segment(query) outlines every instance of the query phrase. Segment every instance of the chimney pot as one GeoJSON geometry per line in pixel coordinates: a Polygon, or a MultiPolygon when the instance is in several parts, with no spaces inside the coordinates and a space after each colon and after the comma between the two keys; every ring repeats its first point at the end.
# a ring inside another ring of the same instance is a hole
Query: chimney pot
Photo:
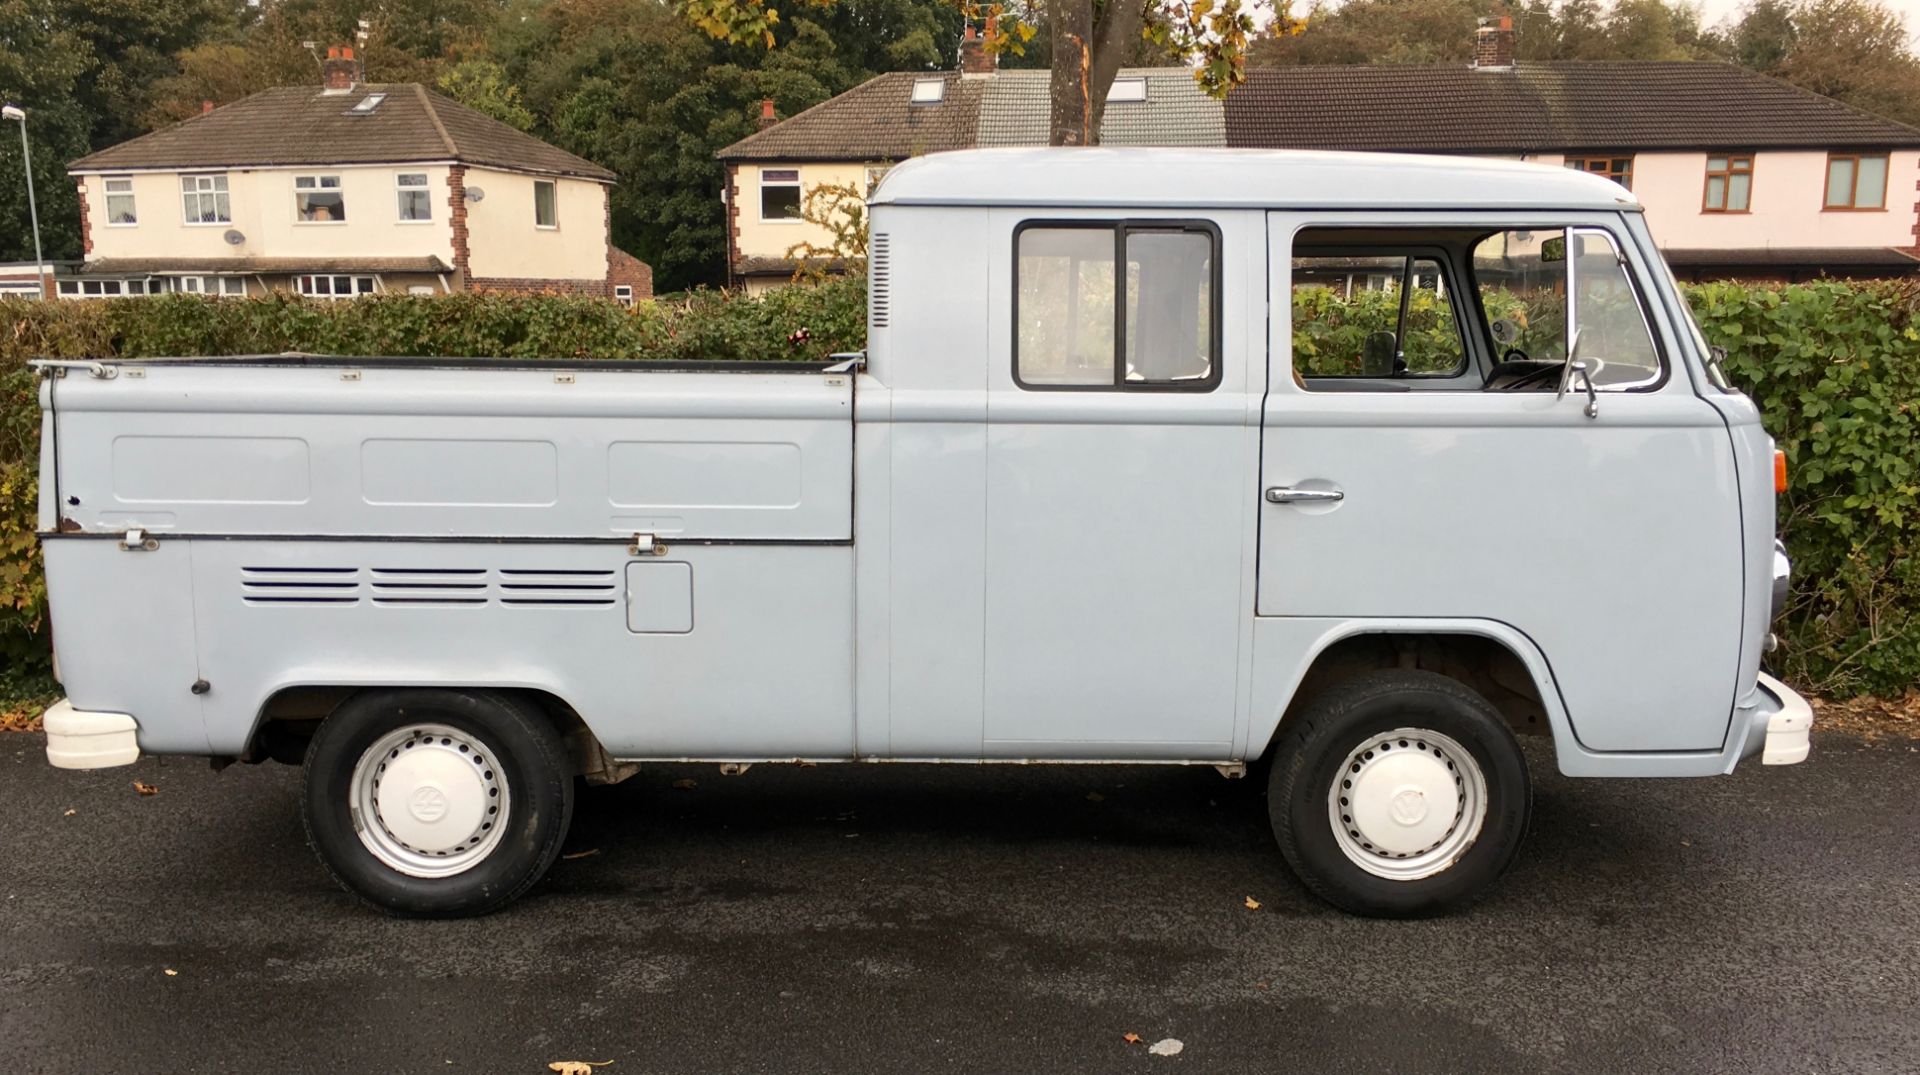
{"type": "Polygon", "coordinates": [[[777,122],[775,112],[775,101],[771,98],[764,98],[761,103],[761,111],[758,125],[762,130],[777,122]]]}
{"type": "Polygon", "coordinates": [[[323,89],[330,92],[347,92],[364,80],[363,64],[354,56],[354,50],[346,47],[329,46],[327,58],[322,64],[323,89]]]}
{"type": "Polygon", "coordinates": [[[201,106],[201,114],[207,114],[213,111],[215,107],[214,102],[210,100],[203,100],[201,106]]]}
{"type": "Polygon", "coordinates": [[[993,74],[997,68],[997,56],[989,50],[972,23],[968,22],[965,27],[960,48],[960,69],[963,76],[984,75],[993,74]]]}

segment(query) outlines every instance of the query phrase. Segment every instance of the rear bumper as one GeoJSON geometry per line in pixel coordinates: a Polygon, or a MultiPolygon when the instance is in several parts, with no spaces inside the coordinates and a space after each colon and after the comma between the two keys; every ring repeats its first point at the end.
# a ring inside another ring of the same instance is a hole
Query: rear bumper
{"type": "Polygon", "coordinates": [[[76,710],[68,700],[62,699],[47,710],[43,717],[43,725],[47,738],[47,757],[52,766],[64,769],[94,769],[128,765],[139,759],[140,752],[137,740],[138,725],[132,716],[127,714],[76,710]]]}
{"type": "Polygon", "coordinates": [[[1758,690],[1761,702],[1754,715],[1756,737],[1761,741],[1761,763],[1767,765],[1783,765],[1800,763],[1808,757],[1813,716],[1811,707],[1806,700],[1778,680],[1762,672],[1758,678],[1758,690]]]}

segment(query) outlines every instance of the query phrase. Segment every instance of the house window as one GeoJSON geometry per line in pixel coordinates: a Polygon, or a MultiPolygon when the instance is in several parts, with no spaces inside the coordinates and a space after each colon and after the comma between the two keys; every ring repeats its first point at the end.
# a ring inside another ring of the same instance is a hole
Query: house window
{"type": "Polygon", "coordinates": [[[398,205],[398,219],[402,222],[430,222],[432,218],[431,197],[428,176],[424,173],[399,173],[396,177],[398,205]]]}
{"type": "Polygon", "coordinates": [[[763,169],[760,174],[761,220],[766,221],[797,220],[801,218],[801,203],[799,171],[795,169],[763,169]]]}
{"type": "Polygon", "coordinates": [[[535,222],[538,228],[557,228],[557,194],[555,181],[535,180],[534,186],[535,222]]]}
{"type": "Polygon", "coordinates": [[[131,177],[108,177],[103,180],[108,225],[113,226],[131,226],[137,224],[137,217],[131,177]]]}
{"type": "Polygon", "coordinates": [[[294,180],[296,199],[296,220],[301,223],[329,223],[344,222],[346,218],[340,177],[336,175],[318,175],[314,176],[297,176],[294,180]]]}
{"type": "Polygon", "coordinates": [[[614,289],[614,297],[617,302],[624,307],[631,307],[634,302],[634,293],[631,285],[616,285],[614,289]]]}
{"type": "Polygon", "coordinates": [[[1567,167],[1603,176],[1631,190],[1632,156],[1582,156],[1580,157],[1568,157],[1565,162],[1567,167]]]}
{"type": "Polygon", "coordinates": [[[1147,99],[1147,83],[1144,77],[1129,76],[1117,78],[1112,82],[1107,98],[1108,104],[1142,102],[1147,99]]]}
{"type": "Polygon", "coordinates": [[[1014,378],[1026,389],[1090,388],[1211,390],[1220,381],[1217,232],[1204,223],[1160,222],[1131,224],[1064,222],[1021,226],[1015,234],[1014,378]]]}
{"type": "Polygon", "coordinates": [[[1829,157],[1824,204],[1826,210],[1878,210],[1884,208],[1888,169],[1888,156],[1884,154],[1834,154],[1829,157]]]}
{"type": "Polygon", "coordinates": [[[296,290],[303,296],[322,299],[344,299],[374,293],[376,278],[369,276],[329,275],[302,275],[295,278],[296,290]]]}
{"type": "Polygon", "coordinates": [[[944,78],[923,78],[914,80],[910,94],[910,103],[916,105],[937,104],[943,101],[946,82],[944,78]]]}
{"type": "Polygon", "coordinates": [[[199,175],[182,175],[181,180],[184,219],[187,224],[222,224],[231,222],[231,217],[227,178],[226,174],[203,174],[199,175]]]}
{"type": "Polygon", "coordinates": [[[79,281],[66,280],[57,282],[57,293],[63,297],[78,297],[80,293],[79,281]]]}
{"type": "Polygon", "coordinates": [[[1728,155],[1707,157],[1703,212],[1749,212],[1753,167],[1752,155],[1728,155]]]}

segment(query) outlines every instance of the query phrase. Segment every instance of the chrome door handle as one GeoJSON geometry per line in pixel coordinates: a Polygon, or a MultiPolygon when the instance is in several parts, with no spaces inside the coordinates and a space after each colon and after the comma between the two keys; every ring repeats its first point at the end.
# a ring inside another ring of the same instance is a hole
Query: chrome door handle
{"type": "Polygon", "coordinates": [[[1265,490],[1265,498],[1269,503],[1280,504],[1305,503],[1329,503],[1343,501],[1345,492],[1336,490],[1302,489],[1286,487],[1272,487],[1265,490]]]}

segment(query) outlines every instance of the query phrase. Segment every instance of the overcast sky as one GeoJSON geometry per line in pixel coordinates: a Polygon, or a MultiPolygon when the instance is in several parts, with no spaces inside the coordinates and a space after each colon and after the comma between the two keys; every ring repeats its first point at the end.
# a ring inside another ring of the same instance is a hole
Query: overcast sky
{"type": "MultiPolygon", "coordinates": [[[[1690,0],[1702,9],[1704,23],[1712,27],[1738,13],[1745,5],[1748,0],[1690,0]]],[[[1920,47],[1920,0],[1881,0],[1890,8],[1904,17],[1910,38],[1920,47]]],[[[1292,0],[1291,9],[1297,14],[1304,15],[1311,5],[1310,0],[1292,0]]],[[[1266,19],[1260,18],[1263,25],[1266,19]]]]}

